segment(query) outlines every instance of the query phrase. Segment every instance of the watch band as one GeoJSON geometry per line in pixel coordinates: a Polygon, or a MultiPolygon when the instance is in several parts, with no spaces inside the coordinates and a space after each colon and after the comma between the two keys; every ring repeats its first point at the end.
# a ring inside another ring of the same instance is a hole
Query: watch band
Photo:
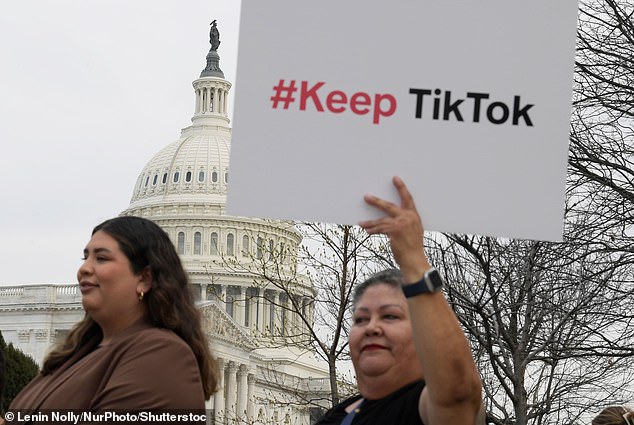
{"type": "Polygon", "coordinates": [[[426,293],[434,293],[439,291],[443,286],[443,281],[438,270],[432,267],[426,272],[421,280],[415,283],[403,285],[402,288],[404,294],[406,298],[414,297],[415,296],[426,293]]]}

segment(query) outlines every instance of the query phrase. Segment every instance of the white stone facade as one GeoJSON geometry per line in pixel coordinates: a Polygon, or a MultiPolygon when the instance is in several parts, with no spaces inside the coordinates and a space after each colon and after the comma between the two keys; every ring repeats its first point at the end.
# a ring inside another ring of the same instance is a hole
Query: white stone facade
{"type": "Polygon", "coordinates": [[[51,346],[63,340],[72,326],[84,316],[84,311],[81,304],[81,296],[78,285],[21,285],[23,286],[0,287],[0,330],[6,342],[12,344],[30,356],[40,365],[51,346]]]}

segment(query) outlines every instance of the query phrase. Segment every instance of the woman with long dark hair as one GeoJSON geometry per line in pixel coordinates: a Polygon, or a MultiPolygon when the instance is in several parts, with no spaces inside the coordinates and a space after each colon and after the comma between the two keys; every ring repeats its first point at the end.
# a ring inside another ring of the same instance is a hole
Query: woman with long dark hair
{"type": "Polygon", "coordinates": [[[216,390],[218,371],[201,326],[201,319],[193,301],[187,276],[174,247],[167,234],[152,221],[137,217],[118,217],[106,221],[95,227],[84,252],[83,262],[77,274],[86,316],[70,332],[63,343],[47,356],[41,372],[14,400],[9,410],[37,411],[52,410],[70,410],[90,412],[117,411],[204,411],[204,401],[216,390]]]}

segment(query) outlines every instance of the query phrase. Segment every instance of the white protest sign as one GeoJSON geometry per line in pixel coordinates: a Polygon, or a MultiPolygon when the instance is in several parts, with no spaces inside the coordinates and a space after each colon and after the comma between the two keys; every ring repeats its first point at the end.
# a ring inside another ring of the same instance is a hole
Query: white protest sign
{"type": "Polygon", "coordinates": [[[305,2],[293,0],[243,0],[241,22],[227,213],[235,215],[353,224],[379,215],[362,201],[366,192],[395,201],[398,197],[390,181],[393,175],[401,176],[414,196],[427,230],[561,241],[570,112],[577,3],[571,0],[479,0],[394,0],[390,1],[360,0],[305,2]]]}

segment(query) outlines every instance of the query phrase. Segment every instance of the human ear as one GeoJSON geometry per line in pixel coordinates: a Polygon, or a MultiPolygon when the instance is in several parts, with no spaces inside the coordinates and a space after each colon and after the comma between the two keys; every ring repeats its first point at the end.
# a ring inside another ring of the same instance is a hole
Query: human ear
{"type": "Polygon", "coordinates": [[[149,266],[146,266],[139,274],[139,280],[137,284],[137,292],[147,293],[152,289],[153,278],[151,270],[149,266]]]}

